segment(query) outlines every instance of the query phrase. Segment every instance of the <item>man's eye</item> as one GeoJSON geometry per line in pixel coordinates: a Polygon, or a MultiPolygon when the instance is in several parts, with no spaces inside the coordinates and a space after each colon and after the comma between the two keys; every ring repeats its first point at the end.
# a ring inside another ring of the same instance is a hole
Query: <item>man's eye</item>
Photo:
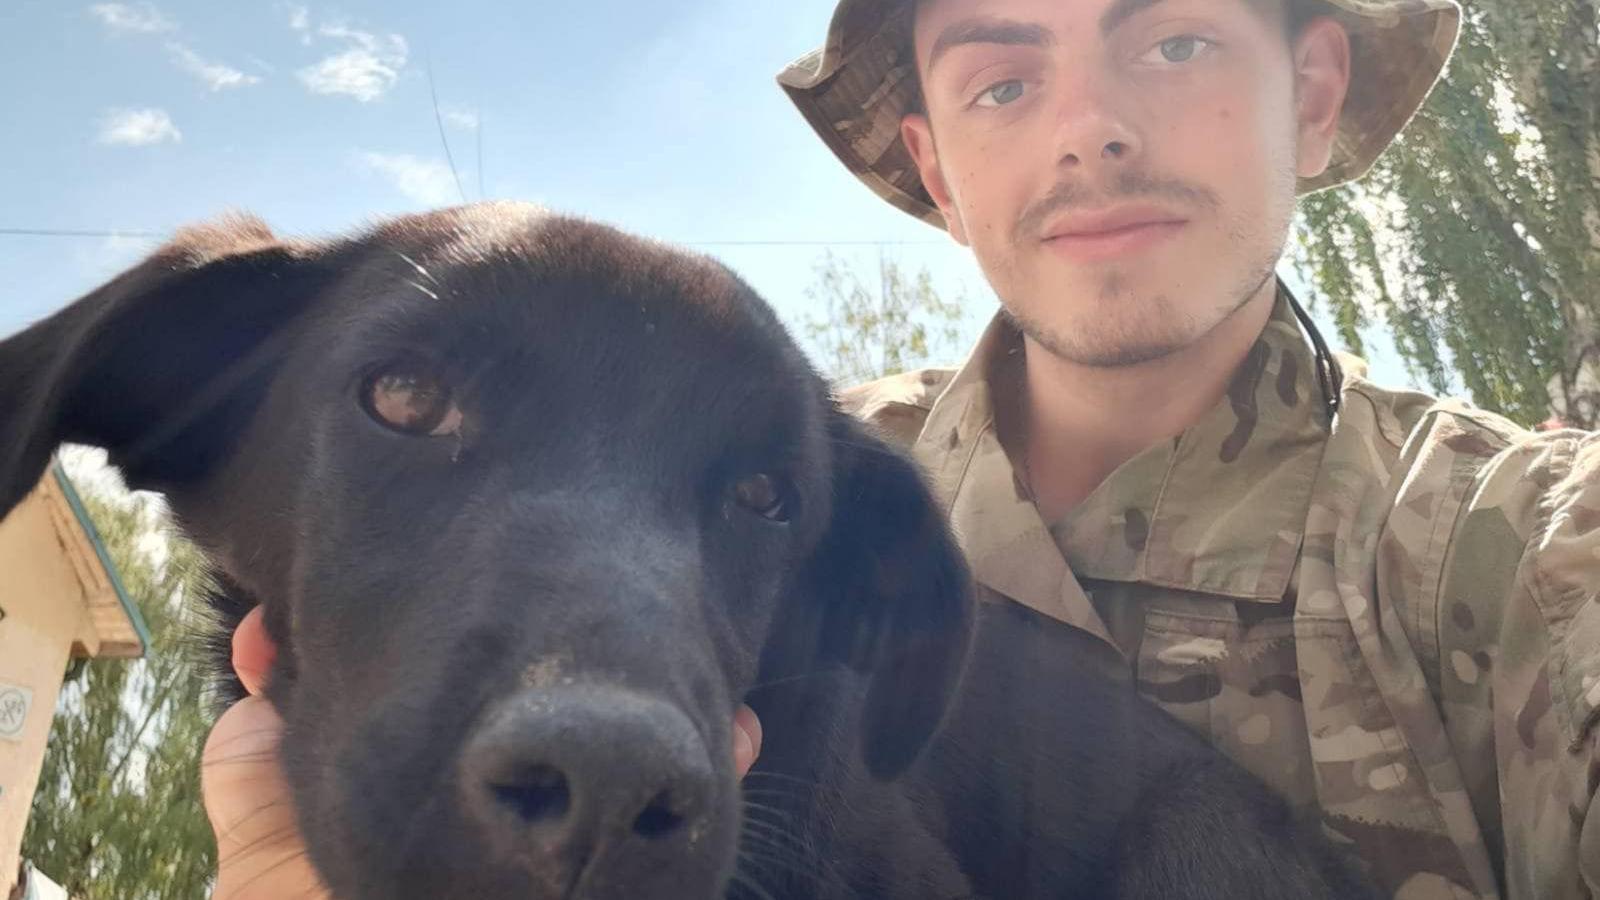
{"type": "Polygon", "coordinates": [[[1022,81],[1014,79],[996,84],[980,93],[973,103],[977,106],[993,108],[1009,104],[1020,98],[1024,92],[1024,86],[1022,81]]]}
{"type": "Polygon", "coordinates": [[[1154,63],[1163,62],[1174,64],[1180,64],[1192,61],[1212,46],[1212,42],[1194,35],[1181,35],[1163,41],[1146,54],[1145,61],[1154,63]],[[1153,58],[1159,53],[1159,59],[1153,58]]]}

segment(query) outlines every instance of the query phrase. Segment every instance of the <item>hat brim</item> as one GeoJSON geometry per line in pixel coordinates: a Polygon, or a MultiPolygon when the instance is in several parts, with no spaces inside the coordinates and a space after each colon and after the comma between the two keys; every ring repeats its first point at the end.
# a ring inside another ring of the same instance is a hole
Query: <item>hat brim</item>
{"type": "MultiPolygon", "coordinates": [[[[911,3],[880,0],[841,0],[835,11],[824,45],[790,64],[778,76],[778,82],[822,140],[857,178],[890,204],[936,227],[945,228],[945,220],[922,185],[920,175],[900,136],[900,121],[919,99],[915,63],[907,53],[911,3]]],[[[1316,0],[1347,27],[1352,39],[1351,80],[1328,167],[1318,176],[1298,180],[1297,191],[1301,196],[1361,178],[1413,117],[1443,73],[1459,36],[1461,9],[1455,0],[1316,0]]]]}

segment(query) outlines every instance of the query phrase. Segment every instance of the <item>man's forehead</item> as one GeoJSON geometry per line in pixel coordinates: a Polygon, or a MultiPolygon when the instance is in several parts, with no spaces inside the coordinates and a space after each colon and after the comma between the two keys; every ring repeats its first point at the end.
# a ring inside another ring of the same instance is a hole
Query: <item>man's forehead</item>
{"type": "MultiPolygon", "coordinates": [[[[918,23],[927,21],[944,22],[976,18],[1038,22],[1049,20],[1066,11],[1085,17],[1112,15],[1123,18],[1145,8],[1162,4],[1168,0],[913,0],[912,4],[918,23]]],[[[1218,2],[1235,2],[1235,0],[1218,0],[1218,2]]]]}
{"type": "MultiPolygon", "coordinates": [[[[1055,38],[1051,23],[1063,6],[1069,6],[1080,16],[1095,21],[1099,33],[1106,36],[1129,19],[1148,9],[1183,2],[1187,0],[913,0],[917,45],[928,48],[923,57],[931,61],[952,47],[968,43],[991,43],[1048,46],[1055,38]]],[[[1203,5],[1263,11],[1280,9],[1290,0],[1206,0],[1203,5]]]]}

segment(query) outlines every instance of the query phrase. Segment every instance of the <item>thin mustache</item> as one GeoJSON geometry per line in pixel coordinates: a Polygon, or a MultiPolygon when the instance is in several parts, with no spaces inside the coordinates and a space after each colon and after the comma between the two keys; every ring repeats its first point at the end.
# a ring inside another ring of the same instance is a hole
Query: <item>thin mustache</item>
{"type": "Polygon", "coordinates": [[[1099,191],[1077,181],[1063,181],[1054,186],[1050,191],[1027,207],[1017,221],[1014,237],[1020,239],[1037,238],[1049,220],[1064,211],[1077,207],[1092,206],[1101,207],[1132,200],[1159,200],[1174,203],[1181,208],[1211,210],[1219,206],[1219,199],[1210,190],[1171,179],[1161,179],[1139,173],[1125,173],[1117,178],[1110,191],[1099,191]]]}

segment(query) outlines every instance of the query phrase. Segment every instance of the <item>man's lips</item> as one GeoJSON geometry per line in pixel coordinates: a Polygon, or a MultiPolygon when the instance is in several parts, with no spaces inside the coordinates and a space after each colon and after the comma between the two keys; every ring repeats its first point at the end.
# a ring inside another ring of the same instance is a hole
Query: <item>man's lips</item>
{"type": "Polygon", "coordinates": [[[1053,251],[1077,262],[1091,262],[1134,253],[1150,248],[1176,234],[1187,222],[1183,217],[1160,209],[1149,207],[1123,207],[1098,212],[1076,213],[1053,220],[1044,230],[1043,243],[1053,251]]]}

